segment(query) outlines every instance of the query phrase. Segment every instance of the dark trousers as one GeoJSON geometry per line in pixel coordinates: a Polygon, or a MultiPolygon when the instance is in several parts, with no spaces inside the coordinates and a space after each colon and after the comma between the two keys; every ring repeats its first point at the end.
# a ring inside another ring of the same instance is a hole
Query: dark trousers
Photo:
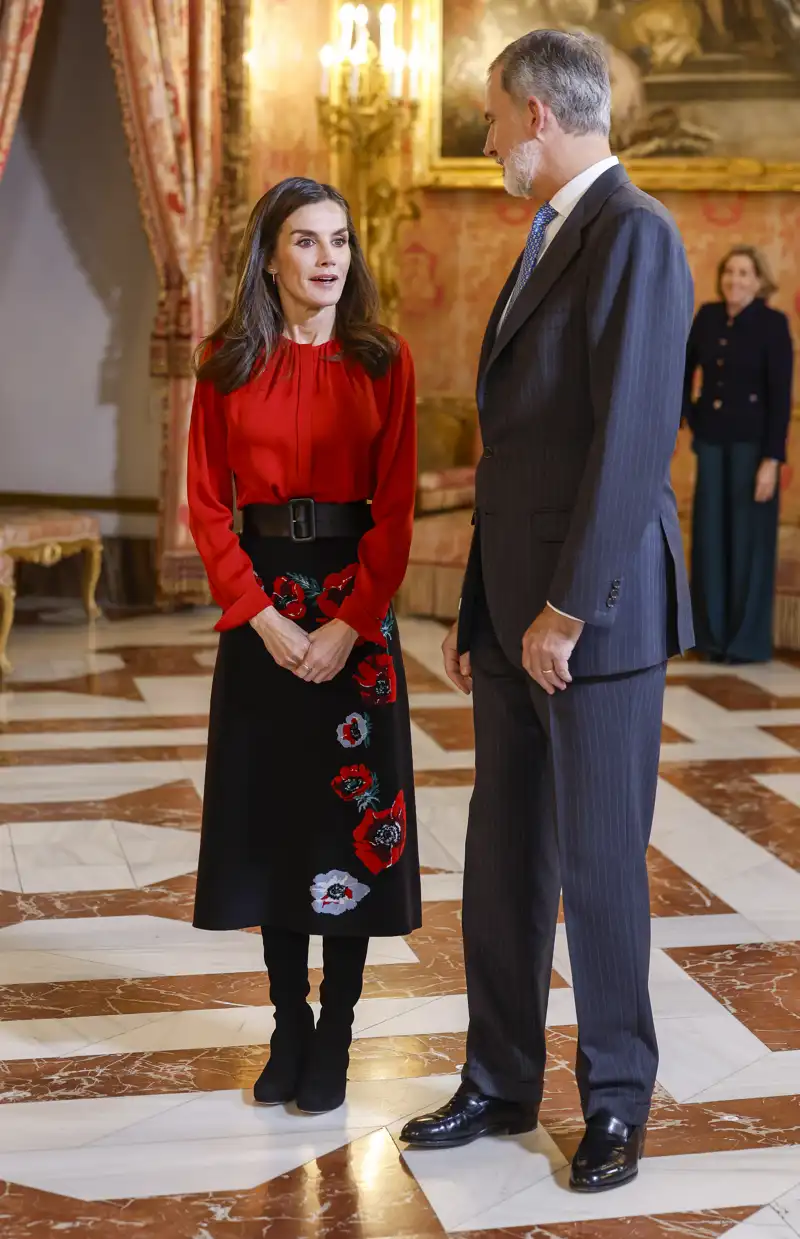
{"type": "Polygon", "coordinates": [[[657,1067],[657,1046],[649,996],[650,915],[646,854],[652,823],[658,771],[665,665],[611,678],[575,681],[565,692],[549,697],[521,670],[511,664],[500,647],[484,609],[471,640],[476,738],[476,778],[467,834],[463,920],[470,1021],[464,1075],[489,1095],[532,1104],[541,1100],[545,1063],[545,1023],[560,892],[562,888],[579,1032],[576,1074],[586,1117],[606,1109],[626,1123],[640,1124],[647,1118],[657,1067]]]}
{"type": "Polygon", "coordinates": [[[759,444],[741,443],[724,445],[695,442],[698,466],[693,515],[691,588],[697,649],[712,657],[744,662],[769,660],[772,652],[772,627],[779,505],[778,496],[763,505],[754,501],[755,478],[762,454],[759,444]]]}

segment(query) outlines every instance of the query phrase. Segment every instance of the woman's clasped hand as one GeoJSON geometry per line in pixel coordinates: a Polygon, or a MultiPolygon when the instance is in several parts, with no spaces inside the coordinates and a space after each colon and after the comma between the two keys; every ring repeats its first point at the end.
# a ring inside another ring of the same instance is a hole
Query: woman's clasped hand
{"type": "Polygon", "coordinates": [[[344,667],[357,639],[357,632],[342,620],[334,619],[309,635],[293,621],[280,614],[274,607],[267,607],[249,622],[261,638],[268,652],[278,665],[310,683],[322,683],[333,679],[344,667]]]}

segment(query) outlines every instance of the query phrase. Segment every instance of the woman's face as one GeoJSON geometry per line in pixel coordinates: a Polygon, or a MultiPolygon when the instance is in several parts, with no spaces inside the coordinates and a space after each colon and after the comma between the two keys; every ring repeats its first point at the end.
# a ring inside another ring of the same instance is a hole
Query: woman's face
{"type": "Polygon", "coordinates": [[[734,255],[729,258],[724,268],[721,279],[722,294],[728,306],[732,308],[743,308],[752,302],[761,292],[761,281],[752,259],[747,255],[734,255]]]}
{"type": "Polygon", "coordinates": [[[313,311],[336,305],[342,295],[351,260],[346,214],[340,205],[329,200],[300,207],[286,219],[279,234],[275,252],[267,268],[275,276],[283,300],[305,311],[313,311]]]}

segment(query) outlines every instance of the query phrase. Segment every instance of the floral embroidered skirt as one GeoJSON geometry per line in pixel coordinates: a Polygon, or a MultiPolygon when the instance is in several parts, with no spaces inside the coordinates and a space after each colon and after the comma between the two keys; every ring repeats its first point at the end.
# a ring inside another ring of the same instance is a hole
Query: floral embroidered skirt
{"type": "MultiPolygon", "coordinates": [[[[408,697],[396,622],[390,610],[383,625],[385,646],[358,641],[344,669],[331,682],[309,685],[275,663],[250,624],[221,633],[211,699],[208,755],[194,925],[211,931],[263,925],[311,934],[390,936],[407,934],[421,925],[421,902],[408,697]]],[[[304,543],[246,535],[243,543],[278,610],[310,632],[334,616],[357,573],[357,539],[340,538],[304,543]]]]}

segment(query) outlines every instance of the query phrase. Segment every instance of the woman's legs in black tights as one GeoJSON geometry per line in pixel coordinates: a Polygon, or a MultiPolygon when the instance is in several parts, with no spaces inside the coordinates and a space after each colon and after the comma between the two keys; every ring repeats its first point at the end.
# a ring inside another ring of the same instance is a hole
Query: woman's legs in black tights
{"type": "Polygon", "coordinates": [[[310,1054],[297,1096],[298,1107],[309,1112],[325,1112],[337,1108],[344,1102],[355,1006],[361,995],[369,939],[365,937],[330,937],[323,939],[324,977],[320,988],[321,1010],[310,1054]]]}
{"type": "Polygon", "coordinates": [[[275,1015],[275,1028],[270,1045],[270,1058],[254,1088],[255,1100],[265,1104],[278,1104],[295,1100],[301,1076],[308,1057],[314,1032],[313,1012],[307,1001],[309,992],[308,965],[309,936],[262,926],[264,956],[269,978],[270,995],[275,1015]]]}

